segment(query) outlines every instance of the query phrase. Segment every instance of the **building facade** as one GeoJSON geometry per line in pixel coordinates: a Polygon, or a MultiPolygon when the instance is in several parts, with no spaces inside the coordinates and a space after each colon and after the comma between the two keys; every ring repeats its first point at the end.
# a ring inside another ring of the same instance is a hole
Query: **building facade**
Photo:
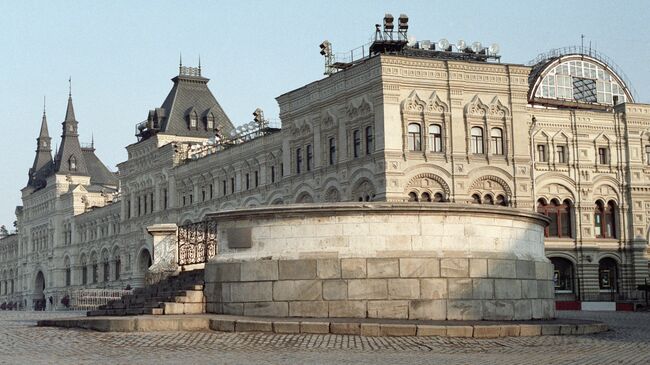
{"type": "Polygon", "coordinates": [[[411,202],[415,204],[442,204],[449,202],[513,207],[546,215],[552,220],[546,231],[546,255],[554,263],[556,297],[562,300],[633,300],[643,298],[635,288],[648,277],[650,202],[650,105],[636,103],[624,79],[599,55],[581,50],[566,50],[543,55],[532,66],[489,62],[479,57],[459,59],[421,48],[418,52],[376,52],[327,77],[279,96],[281,126],[271,126],[258,109],[255,121],[236,129],[208,88],[200,68],[181,67],[162,106],[148,112],[147,119],[136,126],[137,142],[127,145],[128,159],[118,165],[119,173],[111,173],[96,156],[92,147],[83,147],[78,143],[77,124],[70,96],[59,150],[53,160],[45,115],[42,122],[34,165],[22,193],[23,205],[16,210],[17,234],[0,239],[0,303],[18,303],[21,308],[32,308],[40,301],[52,297],[52,306],[60,306],[59,299],[78,288],[119,288],[141,286],[154,249],[146,227],[159,223],[185,224],[200,221],[209,213],[246,207],[282,204],[358,201],[411,202]]]}

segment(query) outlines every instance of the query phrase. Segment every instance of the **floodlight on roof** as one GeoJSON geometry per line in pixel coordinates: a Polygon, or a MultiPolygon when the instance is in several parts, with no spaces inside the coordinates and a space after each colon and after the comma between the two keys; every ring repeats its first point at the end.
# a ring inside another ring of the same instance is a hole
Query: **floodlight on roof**
{"type": "Polygon", "coordinates": [[[230,136],[233,137],[235,137],[237,134],[236,128],[235,130],[231,130],[230,132],[230,136]]]}
{"type": "Polygon", "coordinates": [[[439,50],[444,51],[449,51],[450,49],[449,50],[450,45],[448,40],[444,38],[443,38],[439,40],[438,43],[439,50]]]}
{"type": "Polygon", "coordinates": [[[489,46],[489,51],[490,55],[496,55],[499,53],[500,49],[499,45],[496,43],[494,43],[489,46]]]}
{"type": "Polygon", "coordinates": [[[394,28],[394,18],[390,13],[386,13],[383,19],[384,32],[392,32],[394,28]]]}
{"type": "Polygon", "coordinates": [[[408,29],[408,21],[409,19],[407,15],[405,14],[400,14],[400,16],[398,20],[399,21],[398,26],[398,30],[401,32],[406,32],[408,29]]]}
{"type": "Polygon", "coordinates": [[[324,56],[330,55],[331,53],[331,44],[328,40],[324,40],[319,46],[321,50],[320,49],[320,54],[324,56]]]}
{"type": "Polygon", "coordinates": [[[482,50],[482,46],[481,42],[476,41],[478,42],[473,42],[471,48],[474,53],[478,53],[482,50]]]}
{"type": "Polygon", "coordinates": [[[464,51],[466,47],[466,42],[463,40],[461,39],[457,41],[456,47],[457,45],[457,50],[460,52],[464,51]]]}

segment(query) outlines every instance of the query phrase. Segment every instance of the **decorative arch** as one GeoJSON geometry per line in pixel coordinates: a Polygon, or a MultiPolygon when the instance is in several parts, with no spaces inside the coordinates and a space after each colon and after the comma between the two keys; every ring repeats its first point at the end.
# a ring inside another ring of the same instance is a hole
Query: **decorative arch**
{"type": "Polygon", "coordinates": [[[324,197],[324,201],[327,202],[340,202],[341,200],[341,194],[339,190],[334,186],[330,186],[325,192],[324,197]]]}
{"type": "Polygon", "coordinates": [[[416,114],[424,112],[425,108],[427,107],[427,103],[418,95],[417,91],[413,90],[407,98],[403,100],[401,105],[402,113],[414,113],[416,114]]]}
{"type": "Polygon", "coordinates": [[[492,118],[504,119],[509,117],[509,109],[501,103],[500,99],[496,95],[489,104],[488,109],[489,110],[488,117],[492,118]]]}
{"type": "Polygon", "coordinates": [[[435,91],[433,91],[428,100],[426,104],[426,112],[430,113],[441,114],[448,112],[448,108],[447,104],[442,101],[435,91]]]}
{"type": "Polygon", "coordinates": [[[312,203],[314,202],[314,198],[313,197],[309,192],[303,191],[298,195],[296,199],[296,203],[312,203]]]}
{"type": "Polygon", "coordinates": [[[419,188],[421,190],[430,190],[431,194],[432,195],[439,191],[443,193],[446,200],[450,197],[451,193],[449,186],[445,180],[441,177],[435,174],[431,173],[421,173],[412,177],[409,181],[406,187],[406,191],[409,192],[415,188],[419,188]]]}
{"type": "Polygon", "coordinates": [[[470,187],[470,196],[474,192],[478,191],[482,195],[488,192],[490,192],[495,196],[501,192],[505,193],[505,196],[507,200],[511,199],[513,195],[510,187],[506,181],[501,178],[497,176],[491,175],[484,175],[474,180],[470,187]]]}
{"type": "Polygon", "coordinates": [[[373,183],[368,179],[364,177],[356,181],[351,190],[351,201],[374,201],[376,194],[376,189],[373,183]]]}
{"type": "Polygon", "coordinates": [[[488,114],[490,108],[484,103],[478,95],[475,95],[469,103],[465,107],[465,115],[470,117],[474,117],[483,118],[488,114]]]}

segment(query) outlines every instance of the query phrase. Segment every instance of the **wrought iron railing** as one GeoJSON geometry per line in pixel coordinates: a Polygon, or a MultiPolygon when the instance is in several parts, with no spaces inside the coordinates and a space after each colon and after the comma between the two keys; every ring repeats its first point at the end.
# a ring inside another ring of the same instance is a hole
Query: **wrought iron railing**
{"type": "Polygon", "coordinates": [[[203,263],[207,262],[207,260],[216,255],[217,239],[217,225],[215,220],[208,220],[179,226],[178,233],[178,264],[182,266],[187,265],[203,263]]]}

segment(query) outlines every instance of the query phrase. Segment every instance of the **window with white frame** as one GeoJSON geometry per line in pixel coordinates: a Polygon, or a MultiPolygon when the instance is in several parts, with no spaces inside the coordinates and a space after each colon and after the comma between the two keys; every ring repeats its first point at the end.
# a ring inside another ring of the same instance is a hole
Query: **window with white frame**
{"type": "Polygon", "coordinates": [[[483,133],[483,129],[480,127],[472,127],[471,130],[471,153],[474,154],[483,154],[484,152],[483,133]]]}
{"type": "Polygon", "coordinates": [[[432,152],[442,152],[442,135],[441,126],[437,124],[429,124],[429,150],[432,152]]]}

